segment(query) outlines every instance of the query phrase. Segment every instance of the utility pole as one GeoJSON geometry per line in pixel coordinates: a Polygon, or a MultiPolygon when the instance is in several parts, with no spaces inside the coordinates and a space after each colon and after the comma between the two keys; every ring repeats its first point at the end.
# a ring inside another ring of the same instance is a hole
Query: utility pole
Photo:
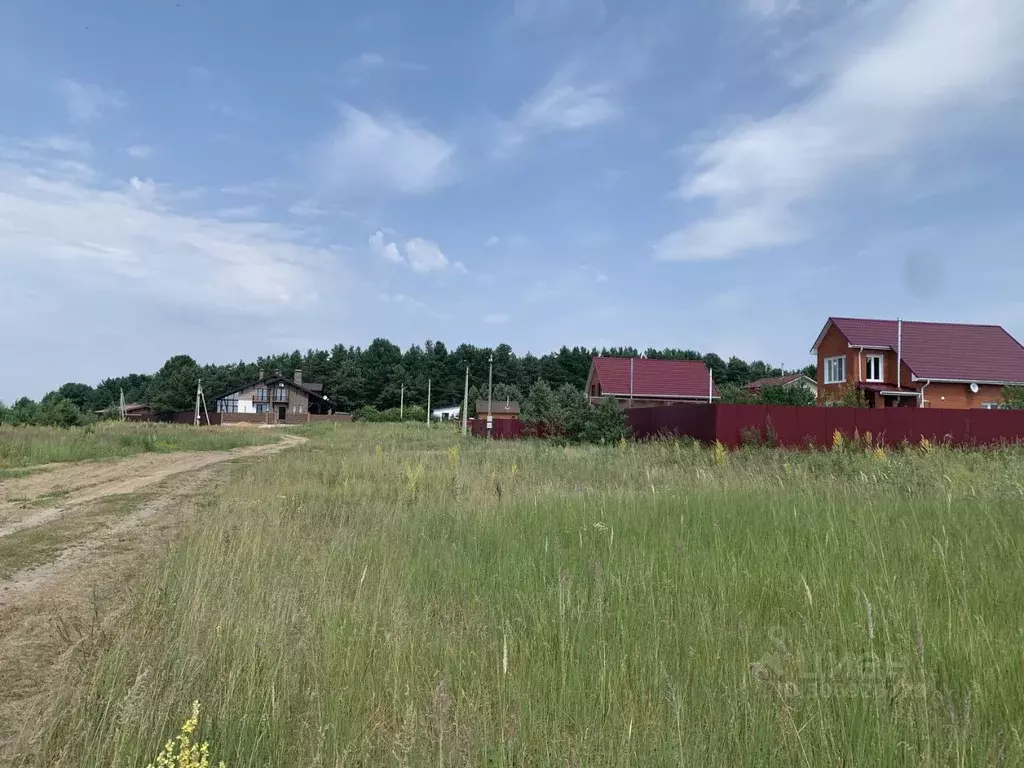
{"type": "Polygon", "coordinates": [[[401,387],[400,413],[400,421],[404,421],[404,382],[401,387]]]}
{"type": "Polygon", "coordinates": [[[468,427],[468,405],[469,383],[469,367],[467,364],[465,376],[465,386],[462,419],[462,432],[464,438],[467,435],[468,427]]]}
{"type": "Polygon", "coordinates": [[[428,378],[428,396],[426,414],[426,420],[428,428],[431,424],[431,408],[432,386],[432,381],[428,378]]]}
{"type": "Polygon", "coordinates": [[[201,416],[200,405],[202,409],[206,416],[207,426],[210,426],[210,421],[207,404],[201,381],[199,379],[197,390],[194,413],[194,426],[200,426],[201,422],[201,416]]]}
{"type": "Polygon", "coordinates": [[[493,386],[493,352],[489,357],[488,399],[487,430],[487,437],[490,438],[492,433],[493,425],[493,404],[492,400],[493,386]]]}

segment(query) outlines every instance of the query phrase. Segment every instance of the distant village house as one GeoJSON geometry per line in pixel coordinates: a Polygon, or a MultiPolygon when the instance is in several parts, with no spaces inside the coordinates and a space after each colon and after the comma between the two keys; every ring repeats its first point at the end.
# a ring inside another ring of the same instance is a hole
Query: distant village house
{"type": "Polygon", "coordinates": [[[285,378],[279,375],[263,378],[236,391],[216,397],[216,409],[222,424],[239,423],[272,424],[296,424],[309,422],[310,416],[333,414],[334,405],[324,393],[322,383],[303,382],[302,370],[296,370],[292,379],[285,378]]]}
{"type": "Polygon", "coordinates": [[[850,388],[861,391],[869,408],[924,407],[954,409],[1002,408],[1004,386],[1024,384],[1024,347],[1000,326],[842,318],[828,318],[811,351],[817,357],[819,402],[838,402],[850,388]]]}
{"type": "Polygon", "coordinates": [[[652,407],[684,402],[714,402],[720,399],[718,390],[712,379],[711,373],[703,361],[662,360],[642,358],[623,358],[595,357],[586,384],[586,392],[594,404],[608,398],[613,398],[624,408],[652,407]]]}

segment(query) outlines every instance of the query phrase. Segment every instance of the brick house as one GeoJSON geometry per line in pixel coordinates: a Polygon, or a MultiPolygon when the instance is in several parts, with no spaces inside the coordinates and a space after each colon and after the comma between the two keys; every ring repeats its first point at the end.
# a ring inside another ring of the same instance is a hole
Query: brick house
{"type": "Polygon", "coordinates": [[[660,360],[643,358],[623,358],[595,357],[592,362],[586,385],[586,392],[595,404],[606,398],[615,398],[623,408],[651,407],[684,402],[707,402],[719,399],[719,393],[713,382],[711,373],[703,361],[660,360]]]}
{"type": "Polygon", "coordinates": [[[1024,347],[1000,326],[840,318],[829,318],[810,352],[817,356],[819,402],[837,402],[850,387],[862,391],[869,407],[925,407],[955,409],[998,408],[1003,403],[1002,389],[1008,385],[1024,385],[1024,347]]]}
{"type": "Polygon", "coordinates": [[[279,375],[263,378],[238,390],[216,397],[216,412],[221,415],[221,423],[292,424],[307,423],[311,416],[332,414],[334,406],[324,394],[322,384],[303,381],[302,371],[296,370],[292,379],[285,378],[279,375]]]}

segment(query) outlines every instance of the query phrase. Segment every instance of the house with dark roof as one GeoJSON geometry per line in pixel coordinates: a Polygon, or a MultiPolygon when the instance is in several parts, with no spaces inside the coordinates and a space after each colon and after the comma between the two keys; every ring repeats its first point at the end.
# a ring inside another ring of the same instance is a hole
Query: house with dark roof
{"type": "Polygon", "coordinates": [[[517,420],[520,418],[521,410],[519,402],[506,399],[489,401],[486,399],[479,399],[476,403],[476,408],[477,418],[482,419],[487,419],[489,415],[494,420],[517,420]]]}
{"type": "Polygon", "coordinates": [[[278,375],[264,377],[235,391],[216,397],[216,410],[221,416],[221,423],[294,424],[308,422],[310,415],[325,415],[334,413],[333,403],[323,393],[323,384],[304,382],[302,371],[297,369],[291,379],[278,375]]]}
{"type": "Polygon", "coordinates": [[[1002,389],[1008,385],[1024,385],[1024,347],[1001,326],[842,318],[829,318],[811,349],[818,362],[819,402],[837,402],[848,388],[860,389],[870,407],[925,407],[954,409],[997,408],[1003,404],[1002,389]]]}
{"type": "Polygon", "coordinates": [[[806,389],[816,397],[818,390],[817,382],[813,379],[801,372],[777,377],[772,377],[759,379],[752,382],[746,386],[746,390],[751,393],[759,393],[764,389],[768,387],[795,388],[806,389]]]}
{"type": "Polygon", "coordinates": [[[586,385],[586,390],[592,402],[597,403],[604,399],[615,398],[623,408],[650,407],[685,402],[713,402],[720,398],[711,373],[703,361],[662,360],[658,359],[595,357],[592,362],[586,385]]]}

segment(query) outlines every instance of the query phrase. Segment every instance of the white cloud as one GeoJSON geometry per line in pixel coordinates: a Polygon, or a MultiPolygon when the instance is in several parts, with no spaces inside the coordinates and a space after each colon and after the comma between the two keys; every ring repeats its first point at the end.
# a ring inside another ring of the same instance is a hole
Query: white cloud
{"type": "Polygon", "coordinates": [[[39,139],[23,140],[19,145],[26,149],[48,151],[57,153],[86,155],[91,153],[92,149],[91,145],[86,141],[73,136],[56,135],[39,139]]]}
{"type": "Polygon", "coordinates": [[[98,187],[71,174],[57,179],[43,175],[37,167],[0,163],[0,265],[68,276],[110,287],[120,280],[134,295],[149,295],[158,300],[261,313],[304,305],[316,301],[314,270],[338,264],[338,254],[303,244],[299,232],[268,222],[225,222],[213,217],[178,213],[153,204],[160,187],[151,180],[134,178],[119,190],[111,190],[109,182],[98,187]]]}
{"type": "Polygon", "coordinates": [[[313,200],[301,200],[291,205],[288,209],[289,213],[296,216],[305,217],[319,217],[327,214],[326,209],[319,207],[313,200]]]}
{"type": "Polygon", "coordinates": [[[216,212],[217,217],[223,219],[256,219],[261,216],[262,210],[260,206],[240,206],[221,209],[216,212]]]}
{"type": "Polygon", "coordinates": [[[279,183],[274,179],[264,179],[257,181],[248,183],[229,185],[221,187],[220,191],[224,194],[240,196],[247,196],[267,199],[272,198],[277,194],[279,183]]]}
{"type": "Polygon", "coordinates": [[[458,261],[450,262],[436,242],[419,237],[411,237],[401,245],[383,231],[379,230],[369,237],[368,243],[372,252],[379,257],[391,262],[404,264],[417,273],[439,272],[450,269],[464,275],[467,271],[465,265],[458,261]]]}
{"type": "Polygon", "coordinates": [[[485,242],[485,247],[494,247],[499,244],[500,240],[497,236],[490,236],[485,242]]]}
{"type": "Polygon", "coordinates": [[[369,237],[369,245],[372,251],[378,256],[388,261],[399,263],[405,263],[396,243],[387,238],[382,231],[378,231],[369,237]]]}
{"type": "Polygon", "coordinates": [[[800,10],[801,6],[800,0],[746,0],[746,7],[749,12],[764,18],[776,17],[781,16],[800,10]]]}
{"type": "Polygon", "coordinates": [[[509,322],[510,318],[508,314],[502,313],[491,313],[483,316],[483,322],[490,324],[504,324],[509,322]]]}
{"type": "Polygon", "coordinates": [[[844,59],[815,96],[772,117],[750,123],[709,144],[698,158],[693,174],[681,184],[680,197],[712,201],[716,210],[712,215],[667,236],[655,247],[657,257],[672,259],[724,258],[745,251],[797,242],[811,235],[810,224],[798,222],[798,208],[824,197],[848,177],[927,155],[935,143],[984,120],[1008,100],[1019,97],[1024,71],[1024,5],[1017,0],[914,0],[868,45],[844,59]]]}
{"type": "Polygon", "coordinates": [[[126,153],[132,157],[138,159],[144,159],[150,157],[153,152],[153,147],[146,145],[132,145],[125,149],[126,153]]]}
{"type": "Polygon", "coordinates": [[[417,237],[406,240],[405,248],[407,261],[414,271],[421,273],[444,270],[449,267],[450,263],[436,242],[417,237]]]}
{"type": "Polygon", "coordinates": [[[430,131],[395,116],[375,117],[347,105],[342,111],[342,121],[333,134],[320,144],[317,153],[330,183],[350,191],[362,189],[384,189],[409,194],[423,193],[451,181],[454,146],[430,131]]]}
{"type": "Polygon", "coordinates": [[[381,302],[389,304],[401,306],[415,312],[427,311],[428,307],[422,302],[414,298],[401,293],[394,294],[380,294],[378,297],[381,302]]]}
{"type": "Polygon", "coordinates": [[[106,90],[96,85],[81,83],[73,79],[66,78],[58,81],[57,86],[58,92],[64,100],[65,106],[71,118],[77,122],[90,122],[99,118],[104,112],[113,110],[124,106],[124,96],[118,92],[106,90]]]}
{"type": "Polygon", "coordinates": [[[558,74],[543,88],[522,105],[515,118],[507,128],[503,143],[505,149],[516,146],[535,136],[558,131],[575,131],[615,120],[620,116],[620,110],[611,97],[613,87],[608,83],[581,85],[571,82],[571,74],[567,70],[558,74]]]}

